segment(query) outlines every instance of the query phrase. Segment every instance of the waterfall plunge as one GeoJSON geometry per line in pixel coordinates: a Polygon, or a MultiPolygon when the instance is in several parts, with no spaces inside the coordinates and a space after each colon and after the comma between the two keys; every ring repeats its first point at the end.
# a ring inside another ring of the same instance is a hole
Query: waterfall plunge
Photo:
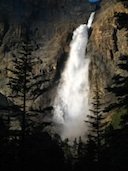
{"type": "Polygon", "coordinates": [[[76,138],[80,136],[84,136],[87,130],[85,120],[87,120],[87,116],[89,113],[89,103],[88,105],[89,97],[89,79],[88,81],[89,67],[90,59],[85,54],[88,41],[88,31],[93,21],[95,13],[93,12],[90,17],[87,25],[85,24],[80,25],[73,33],[72,42],[71,40],[70,47],[70,51],[66,66],[62,74],[60,82],[58,88],[57,93],[54,104],[54,115],[53,119],[55,123],[59,125],[61,131],[58,131],[62,138],[63,139],[67,138],[72,139],[76,138]]]}

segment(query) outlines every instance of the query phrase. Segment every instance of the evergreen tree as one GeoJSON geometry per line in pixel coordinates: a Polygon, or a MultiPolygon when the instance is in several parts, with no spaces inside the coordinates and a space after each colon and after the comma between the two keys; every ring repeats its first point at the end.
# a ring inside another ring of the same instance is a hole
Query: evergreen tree
{"type": "Polygon", "coordinates": [[[30,43],[26,42],[21,42],[20,48],[17,50],[17,54],[13,53],[13,61],[12,59],[13,64],[13,68],[9,68],[7,69],[9,73],[9,82],[8,84],[10,88],[12,91],[12,93],[10,97],[14,100],[15,104],[16,104],[20,107],[22,116],[22,138],[24,139],[26,128],[26,116],[28,109],[27,101],[32,100],[33,96],[31,92],[35,85],[36,80],[32,79],[34,78],[33,72],[33,68],[38,61],[38,59],[35,59],[32,54],[33,48],[33,47],[30,43]]]}
{"type": "Polygon", "coordinates": [[[115,109],[119,111],[117,112],[112,120],[116,119],[117,115],[121,115],[121,117],[118,124],[120,124],[120,127],[114,128],[113,129],[113,125],[109,125],[107,129],[106,130],[106,138],[105,136],[106,142],[107,144],[105,149],[104,150],[104,162],[106,167],[107,165],[109,169],[105,168],[105,170],[109,171],[118,170],[118,171],[127,170],[128,166],[128,160],[127,156],[128,152],[128,139],[127,135],[128,131],[128,102],[127,104],[128,98],[128,56],[123,55],[120,57],[120,61],[118,65],[118,70],[119,74],[114,75],[112,79],[112,84],[108,87],[107,88],[108,91],[115,95],[116,99],[115,101],[105,108],[105,111],[114,111],[115,109]]]}
{"type": "Polygon", "coordinates": [[[104,130],[106,126],[105,117],[103,115],[103,110],[101,109],[103,104],[101,102],[100,93],[97,80],[96,81],[96,89],[94,93],[95,93],[92,104],[92,108],[90,114],[88,116],[88,120],[86,121],[88,124],[89,131],[88,135],[87,148],[87,157],[88,163],[91,167],[95,167],[95,165],[97,166],[98,170],[100,169],[101,153],[102,147],[104,143],[104,130]]]}
{"type": "Polygon", "coordinates": [[[77,158],[75,159],[77,159],[74,167],[74,171],[81,170],[81,171],[86,170],[88,170],[87,161],[87,155],[86,157],[87,152],[87,148],[85,143],[81,138],[80,136],[79,139],[77,143],[74,143],[77,145],[74,145],[78,148],[76,148],[77,158]]]}

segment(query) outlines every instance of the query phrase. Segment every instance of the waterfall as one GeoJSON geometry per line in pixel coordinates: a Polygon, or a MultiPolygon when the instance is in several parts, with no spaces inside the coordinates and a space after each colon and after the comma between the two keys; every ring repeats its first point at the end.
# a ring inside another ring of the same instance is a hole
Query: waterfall
{"type": "Polygon", "coordinates": [[[86,55],[86,51],[88,40],[88,31],[93,21],[95,13],[93,12],[90,16],[89,20],[87,25],[85,24],[80,25],[73,33],[72,42],[71,40],[70,47],[70,51],[68,59],[64,70],[61,76],[61,79],[59,85],[58,84],[57,94],[55,98],[54,105],[54,115],[53,120],[58,126],[59,124],[58,129],[61,128],[59,133],[63,139],[67,138],[72,139],[76,138],[80,136],[84,136],[86,131],[86,125],[85,121],[89,112],[89,103],[88,105],[89,97],[89,82],[88,78],[89,72],[89,66],[90,60],[88,56],[86,55]]]}

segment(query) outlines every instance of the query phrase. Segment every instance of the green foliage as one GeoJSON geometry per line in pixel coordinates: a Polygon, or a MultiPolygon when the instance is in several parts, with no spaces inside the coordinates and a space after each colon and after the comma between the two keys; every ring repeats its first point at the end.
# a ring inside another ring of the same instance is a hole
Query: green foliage
{"type": "Polygon", "coordinates": [[[120,171],[125,170],[127,170],[128,166],[128,149],[128,135],[127,137],[128,131],[128,84],[128,56],[123,55],[120,57],[120,61],[118,65],[118,70],[120,70],[120,74],[115,75],[113,78],[113,83],[107,88],[109,92],[113,93],[114,94],[116,98],[116,102],[114,103],[113,103],[107,107],[107,111],[111,111],[112,113],[114,110],[114,113],[112,117],[112,121],[111,126],[110,124],[107,130],[106,128],[106,136],[105,134],[106,145],[103,151],[103,155],[104,165],[107,165],[110,169],[110,171],[116,170],[120,171]]]}
{"type": "Polygon", "coordinates": [[[111,84],[108,88],[107,86],[107,90],[115,95],[117,99],[117,102],[113,103],[109,106],[108,107],[108,108],[106,109],[111,110],[115,108],[128,108],[128,102],[127,104],[128,98],[128,56],[123,56],[123,54],[120,58],[120,64],[119,62],[118,66],[121,71],[122,69],[123,75],[119,74],[115,75],[112,79],[113,80],[112,85],[111,84]]]}
{"type": "Polygon", "coordinates": [[[113,109],[117,109],[116,110],[113,115],[112,120],[112,124],[114,128],[119,128],[124,125],[119,124],[121,123],[120,122],[125,125],[127,123],[128,119],[126,116],[125,119],[127,121],[124,121],[122,122],[123,117],[128,115],[128,83],[128,56],[123,55],[120,57],[120,61],[118,65],[119,69],[122,71],[121,73],[114,76],[113,79],[112,85],[111,85],[106,89],[110,92],[114,94],[117,100],[116,102],[109,105],[106,109],[108,111],[113,111],[113,109]],[[121,74],[122,73],[124,74],[121,74]]]}
{"type": "Polygon", "coordinates": [[[127,110],[125,109],[119,109],[115,111],[112,116],[112,122],[111,122],[114,129],[118,129],[122,127],[121,126],[122,119],[125,115],[128,115],[128,114],[126,114],[127,110]]]}

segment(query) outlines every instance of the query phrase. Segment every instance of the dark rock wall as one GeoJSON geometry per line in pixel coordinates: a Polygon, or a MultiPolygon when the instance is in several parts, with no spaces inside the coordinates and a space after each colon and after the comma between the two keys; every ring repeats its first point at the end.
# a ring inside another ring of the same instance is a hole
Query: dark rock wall
{"type": "MultiPolygon", "coordinates": [[[[77,0],[35,0],[13,0],[7,1],[1,0],[0,3],[0,92],[7,96],[11,93],[7,86],[8,78],[7,80],[9,74],[6,70],[6,68],[13,68],[12,59],[12,53],[16,51],[20,45],[22,41],[28,37],[33,44],[33,54],[35,58],[40,58],[41,63],[34,67],[34,72],[37,74],[42,72],[42,70],[45,71],[45,75],[47,79],[49,79],[48,91],[44,95],[44,100],[39,100],[43,97],[39,97],[34,101],[37,101],[34,106],[38,104],[44,108],[43,103],[48,105],[52,95],[49,93],[51,89],[51,84],[53,88],[55,84],[60,77],[62,69],[66,60],[69,49],[69,42],[70,42],[73,30],[80,24],[86,22],[90,12],[88,8],[89,3],[88,5],[87,1],[77,0]]],[[[46,85],[42,85],[42,89],[46,85]]]]}

